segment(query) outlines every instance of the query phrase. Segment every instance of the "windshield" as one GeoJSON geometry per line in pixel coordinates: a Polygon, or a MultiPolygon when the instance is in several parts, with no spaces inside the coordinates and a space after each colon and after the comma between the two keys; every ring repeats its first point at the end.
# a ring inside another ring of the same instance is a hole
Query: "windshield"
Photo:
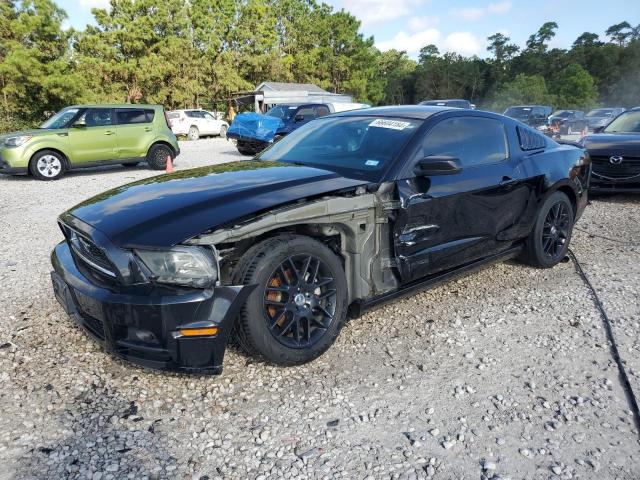
{"type": "Polygon", "coordinates": [[[509,107],[504,113],[505,116],[516,118],[528,118],[532,111],[531,107],[509,107]]]}
{"type": "Polygon", "coordinates": [[[590,111],[585,115],[588,117],[604,117],[611,116],[613,113],[613,109],[595,109],[590,111]]]}
{"type": "Polygon", "coordinates": [[[76,116],[80,110],[79,108],[66,108],[57,113],[51,117],[40,126],[40,128],[45,129],[60,129],[69,127],[70,123],[76,116]]]}
{"type": "Polygon", "coordinates": [[[293,112],[298,107],[294,106],[280,105],[281,106],[276,106],[267,111],[266,114],[268,116],[275,117],[283,120],[288,119],[293,112]]]}
{"type": "Polygon", "coordinates": [[[640,111],[624,112],[611,122],[603,131],[607,133],[615,133],[619,132],[630,133],[640,133],[640,111]]]}
{"type": "Polygon", "coordinates": [[[552,116],[560,118],[567,118],[572,116],[573,114],[573,112],[572,111],[560,110],[553,113],[552,116]]]}
{"type": "Polygon", "coordinates": [[[363,178],[373,181],[379,180],[384,169],[388,167],[420,125],[420,121],[403,119],[347,116],[349,117],[327,117],[313,121],[293,132],[265,151],[259,156],[260,160],[274,161],[294,163],[317,167],[338,172],[349,177],[363,178]]]}

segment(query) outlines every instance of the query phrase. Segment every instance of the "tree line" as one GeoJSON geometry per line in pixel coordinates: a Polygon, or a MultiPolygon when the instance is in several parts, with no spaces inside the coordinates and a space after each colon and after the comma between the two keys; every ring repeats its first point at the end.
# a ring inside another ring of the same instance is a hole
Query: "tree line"
{"type": "Polygon", "coordinates": [[[51,0],[0,0],[0,132],[35,125],[52,112],[73,103],[161,103],[167,108],[225,108],[224,100],[236,92],[252,90],[261,81],[314,83],[331,91],[351,93],[357,100],[375,105],[415,103],[426,98],[467,98],[480,107],[499,110],[509,104],[542,103],[561,108],[587,108],[601,104],[634,106],[640,103],[640,27],[625,22],[609,27],[604,38],[588,31],[579,36],[569,50],[548,47],[559,26],[554,22],[545,23],[521,49],[500,32],[490,36],[487,57],[464,57],[454,53],[442,53],[433,45],[424,45],[416,61],[400,50],[378,51],[372,38],[361,34],[359,20],[349,13],[312,0],[113,0],[109,9],[92,9],[95,22],[81,31],[63,28],[67,13],[51,0]]]}

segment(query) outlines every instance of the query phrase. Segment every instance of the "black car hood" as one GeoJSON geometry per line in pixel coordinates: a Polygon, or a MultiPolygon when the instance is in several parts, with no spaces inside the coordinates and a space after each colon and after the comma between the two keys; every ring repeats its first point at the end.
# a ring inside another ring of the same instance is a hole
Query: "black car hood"
{"type": "Polygon", "coordinates": [[[609,156],[616,155],[640,157],[640,133],[620,133],[618,134],[596,134],[585,137],[584,144],[585,148],[589,151],[590,155],[598,156],[607,155],[609,156]]]}
{"type": "Polygon", "coordinates": [[[116,245],[123,248],[139,246],[154,247],[169,247],[205,231],[239,220],[249,215],[303,198],[322,194],[367,183],[363,180],[346,178],[338,173],[317,168],[275,162],[257,161],[242,161],[182,171],[150,178],[125,185],[98,195],[74,207],[67,212],[106,235],[116,245]]]}

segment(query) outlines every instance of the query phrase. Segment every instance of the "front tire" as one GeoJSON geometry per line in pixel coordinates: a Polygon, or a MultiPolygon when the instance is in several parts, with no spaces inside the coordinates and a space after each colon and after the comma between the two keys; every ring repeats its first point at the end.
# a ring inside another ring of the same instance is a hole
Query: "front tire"
{"type": "Polygon", "coordinates": [[[29,170],[33,177],[39,180],[47,181],[59,179],[65,172],[66,162],[65,158],[57,152],[50,150],[43,150],[34,154],[29,163],[29,170]]]}
{"type": "Polygon", "coordinates": [[[173,159],[173,152],[168,146],[160,144],[156,144],[151,147],[147,155],[147,162],[152,169],[157,170],[162,170],[166,168],[167,158],[170,157],[173,159]]]}
{"type": "Polygon", "coordinates": [[[290,366],[312,361],[323,353],[332,345],[346,320],[347,308],[347,284],[341,262],[333,252],[322,243],[308,237],[293,235],[283,235],[266,240],[252,247],[246,252],[237,266],[234,275],[234,284],[258,284],[247,300],[240,313],[235,326],[235,335],[241,347],[249,354],[279,365],[290,366]]]}
{"type": "Polygon", "coordinates": [[[573,206],[565,193],[557,191],[546,199],[538,213],[534,227],[526,241],[525,247],[524,258],[527,263],[540,268],[550,268],[556,265],[566,256],[571,238],[574,221],[574,213],[573,206]]]}

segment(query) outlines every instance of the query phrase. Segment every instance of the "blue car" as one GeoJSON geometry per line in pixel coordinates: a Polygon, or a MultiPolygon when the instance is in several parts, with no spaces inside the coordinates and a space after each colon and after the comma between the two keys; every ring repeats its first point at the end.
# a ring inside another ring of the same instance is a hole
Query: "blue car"
{"type": "Polygon", "coordinates": [[[282,104],[274,106],[263,115],[252,113],[241,114],[237,115],[227,133],[227,137],[236,140],[236,145],[239,152],[244,155],[254,155],[260,152],[273,143],[300,127],[315,119],[334,113],[370,107],[366,104],[356,103],[304,103],[302,104],[282,104]]]}

